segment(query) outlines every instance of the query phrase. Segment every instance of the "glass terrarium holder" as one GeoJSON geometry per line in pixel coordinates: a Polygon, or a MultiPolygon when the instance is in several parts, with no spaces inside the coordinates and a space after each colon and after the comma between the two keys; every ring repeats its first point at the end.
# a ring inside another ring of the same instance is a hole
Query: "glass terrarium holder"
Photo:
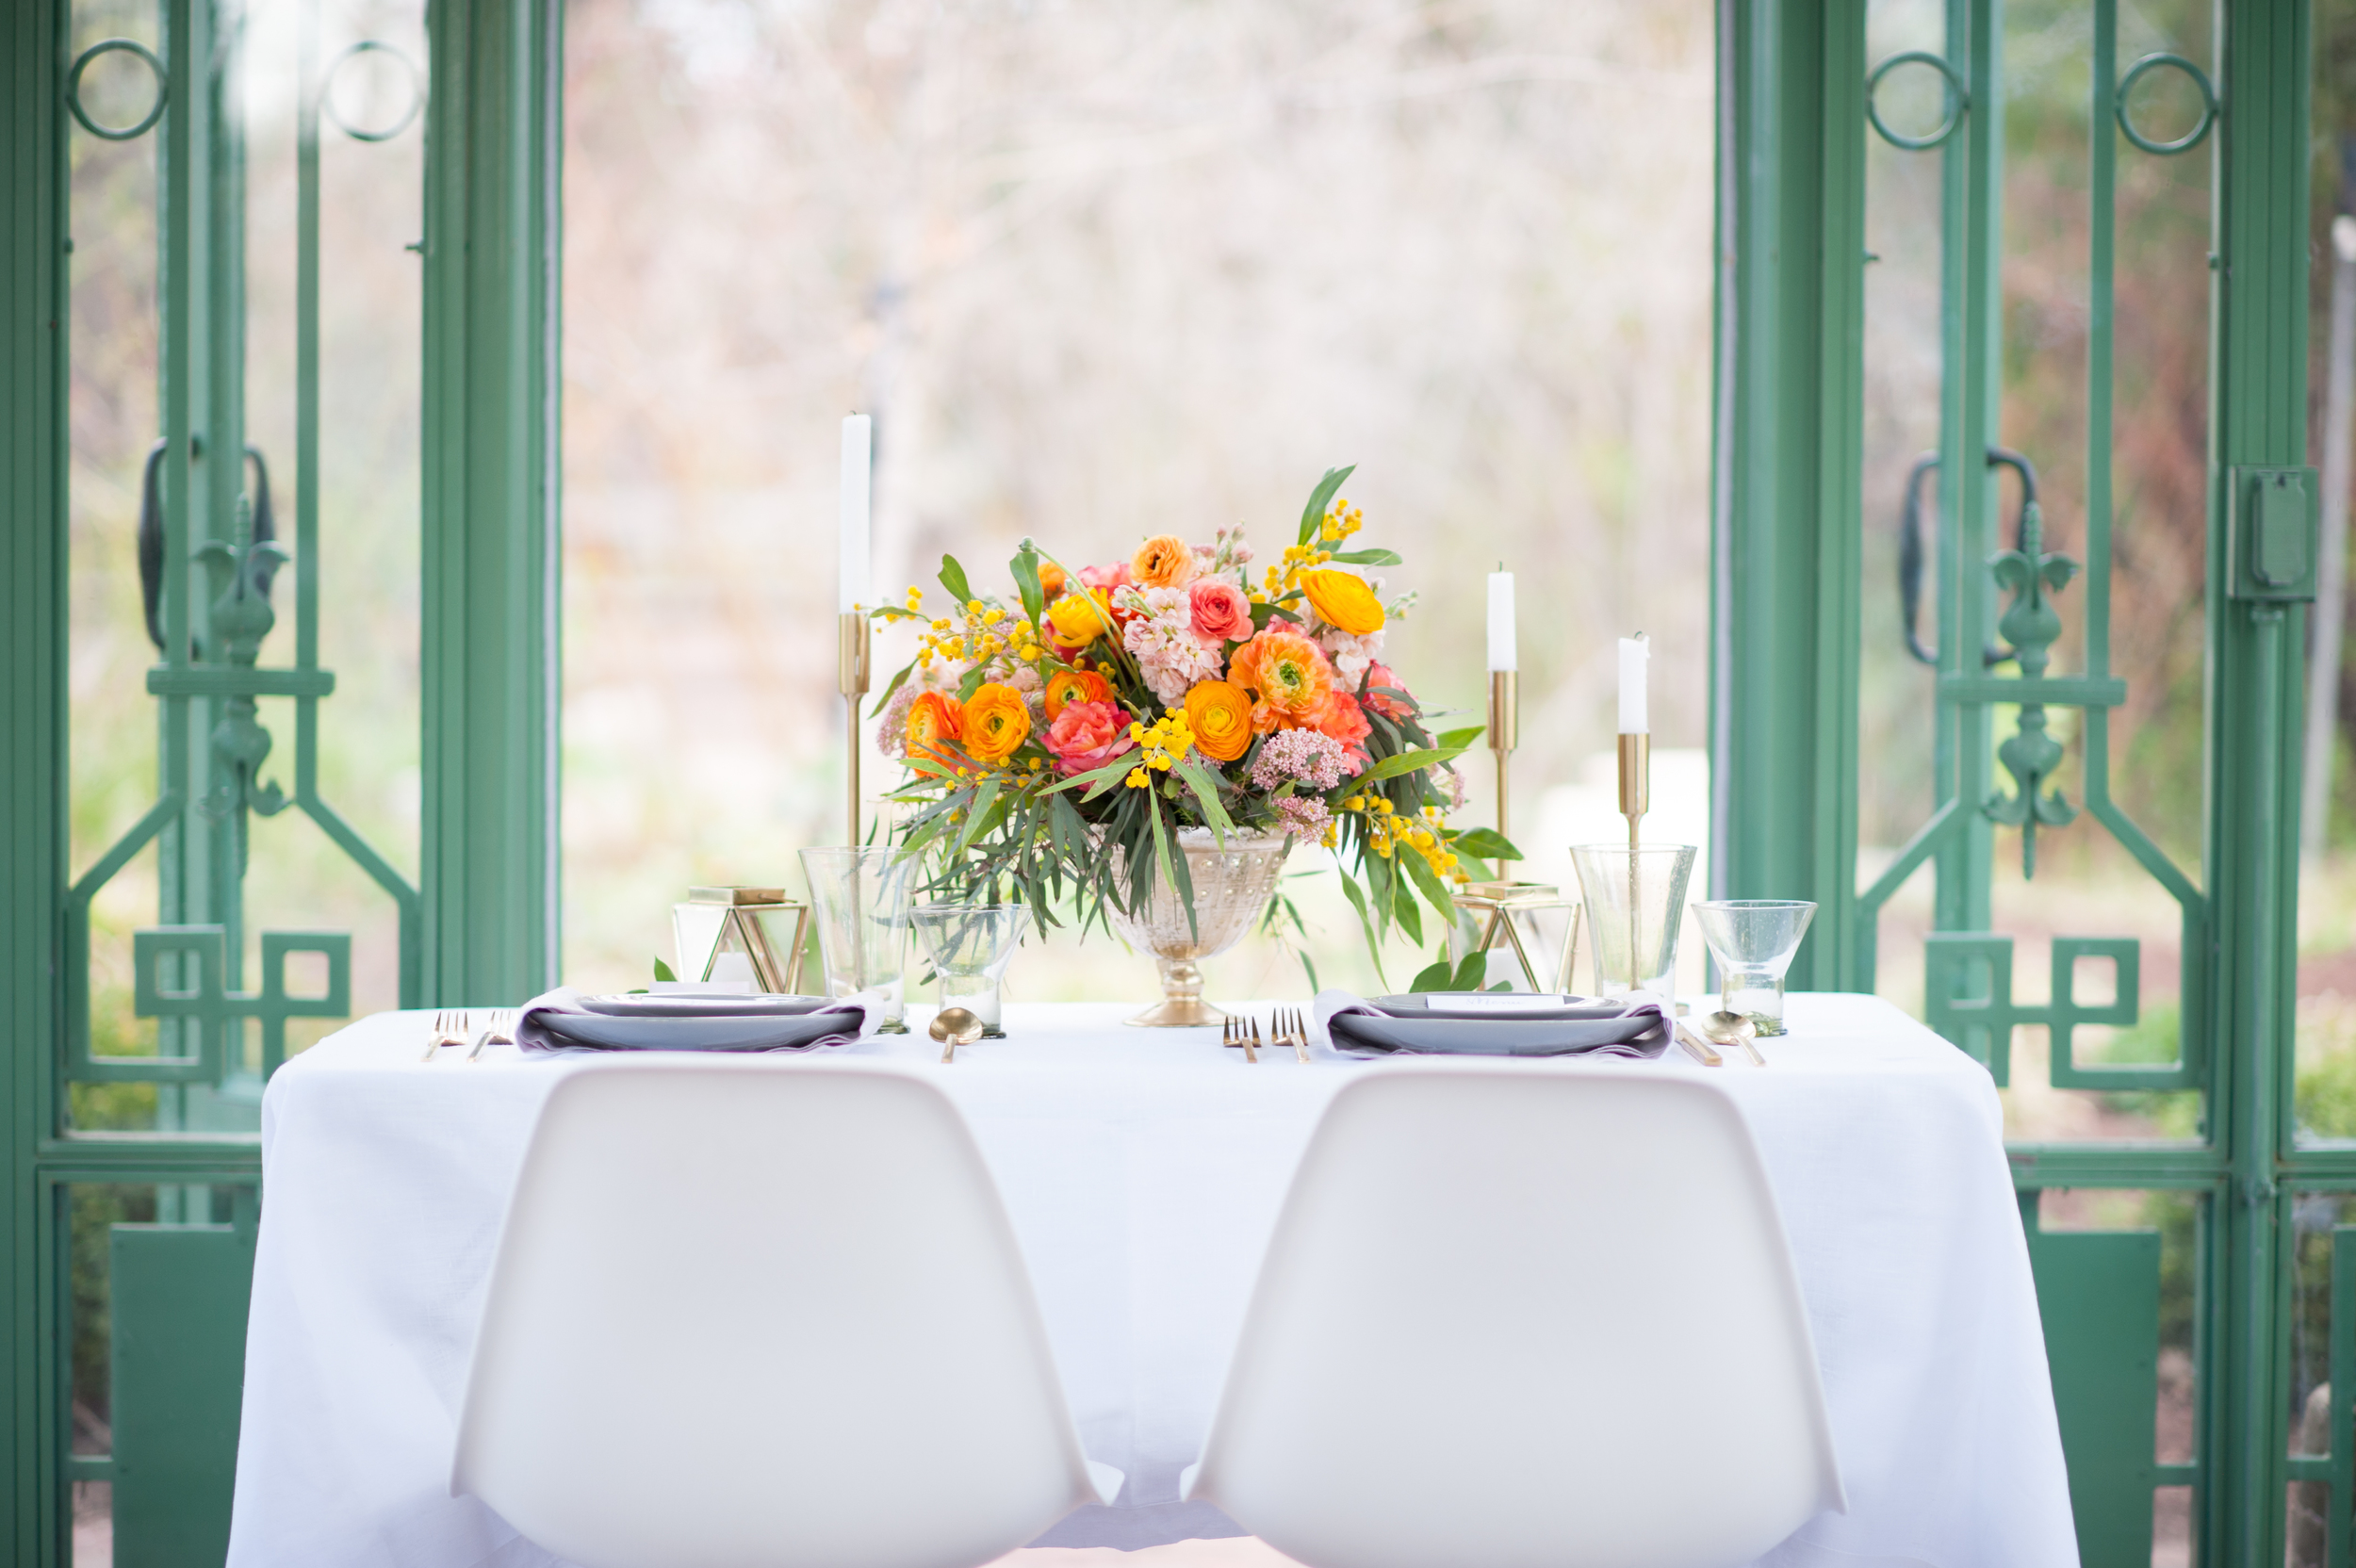
{"type": "Polygon", "coordinates": [[[1581,929],[1581,906],[1552,885],[1513,881],[1469,883],[1454,894],[1456,907],[1469,916],[1481,917],[1479,939],[1465,951],[1486,955],[1503,943],[1511,948],[1530,992],[1569,992],[1573,987],[1573,972],[1581,929]],[[1533,956],[1533,946],[1542,957],[1548,943],[1535,917],[1539,911],[1566,911],[1566,923],[1559,956],[1550,975],[1542,975],[1533,956]]]}

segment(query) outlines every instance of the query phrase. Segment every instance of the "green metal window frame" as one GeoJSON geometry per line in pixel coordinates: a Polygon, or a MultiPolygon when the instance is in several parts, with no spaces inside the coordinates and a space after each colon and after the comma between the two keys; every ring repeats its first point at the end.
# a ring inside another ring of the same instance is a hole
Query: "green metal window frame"
{"type": "MultiPolygon", "coordinates": [[[[422,257],[425,330],[422,527],[423,804],[419,888],[403,908],[404,1003],[514,1003],[548,985],[558,968],[558,393],[562,9],[558,0],[429,0],[432,68],[422,257]]],[[[33,0],[0,9],[0,1109],[8,1180],[0,1223],[8,1279],[0,1549],[14,1563],[65,1561],[67,1483],[106,1462],[68,1459],[66,1206],[70,1185],[85,1182],[259,1186],[259,1141],[253,1136],[68,1135],[63,1113],[75,951],[71,931],[66,713],[67,189],[63,179],[70,0],[33,0]]],[[[175,90],[189,91],[195,56],[163,61],[175,90]]],[[[318,435],[313,423],[297,434],[310,457],[318,435]]],[[[317,303],[309,287],[298,308],[307,325],[317,303]]],[[[311,486],[316,464],[303,461],[298,483],[311,486]]],[[[169,1267],[169,1247],[140,1251],[169,1267]]]]}

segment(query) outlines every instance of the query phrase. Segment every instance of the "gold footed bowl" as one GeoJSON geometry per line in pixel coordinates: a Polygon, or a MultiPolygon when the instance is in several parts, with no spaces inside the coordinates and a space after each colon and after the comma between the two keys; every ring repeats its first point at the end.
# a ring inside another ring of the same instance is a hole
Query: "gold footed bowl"
{"type": "Polygon", "coordinates": [[[1185,902],[1156,871],[1142,908],[1126,914],[1106,908],[1111,928],[1136,950],[1152,955],[1159,968],[1164,995],[1161,1002],[1124,1021],[1145,1027],[1215,1027],[1229,1016],[1203,999],[1203,977],[1198,961],[1225,953],[1238,941],[1267,907],[1291,841],[1280,834],[1230,832],[1222,844],[1207,827],[1180,829],[1175,851],[1185,854],[1194,894],[1196,921],[1190,928],[1185,902]]]}

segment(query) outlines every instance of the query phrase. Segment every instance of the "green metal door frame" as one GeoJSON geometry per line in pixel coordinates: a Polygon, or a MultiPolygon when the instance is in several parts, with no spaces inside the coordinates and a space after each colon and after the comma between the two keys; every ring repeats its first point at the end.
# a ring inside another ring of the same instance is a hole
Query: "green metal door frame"
{"type": "MultiPolygon", "coordinates": [[[[423,827],[420,889],[425,1002],[513,1003],[548,985],[556,968],[557,389],[561,8],[553,0],[432,0],[424,274],[423,827]]],[[[259,1181],[259,1140],[250,1135],[69,1136],[63,1114],[74,944],[69,940],[67,675],[67,189],[63,179],[70,0],[0,6],[0,1136],[6,1139],[8,1188],[0,1211],[8,1280],[0,1454],[10,1478],[0,1497],[0,1556],[25,1565],[65,1561],[67,1482],[106,1462],[69,1459],[65,1201],[74,1182],[252,1185],[259,1181]]],[[[182,379],[195,401],[163,413],[173,431],[201,432],[207,403],[234,406],[239,366],[215,362],[182,379]]],[[[186,47],[197,8],[178,0],[166,68],[194,126],[199,52],[186,47]]],[[[183,145],[174,179],[236,178],[183,145]]],[[[184,300],[165,327],[166,353],[194,302],[184,300]]],[[[186,484],[187,463],[165,463],[166,484],[186,484]]]]}
{"type": "MultiPolygon", "coordinates": [[[[2250,469],[2296,473],[2305,462],[2311,20],[2307,0],[2222,0],[2216,9],[2213,262],[2208,541],[2208,805],[2201,890],[2106,798],[2107,713],[2119,699],[2107,662],[2109,227],[2096,223],[2088,514],[2088,671],[2039,682],[2046,702],[2086,710],[2088,809],[2185,908],[2184,1060],[2121,1087],[2200,1087],[2208,1099],[2204,1144],[2016,1147],[2015,1176],[2032,1227],[2037,1192],[2064,1186],[2186,1190],[2206,1200],[2196,1313],[2200,1397],[2193,1464],[2127,1466],[2123,1486],[2193,1484],[2199,1561],[2252,1568],[2283,1560],[2284,1485],[2294,1479],[2332,1487],[2331,1563],[2350,1561],[2356,1393],[2356,1263],[2331,1328],[2333,1453],[2290,1458],[2285,1426],[2294,1280],[2292,1201],[2301,1192],[2356,1193],[2356,1150],[2298,1148],[2292,1117],[2300,665],[2306,612],[2299,592],[2269,593],[2230,551],[2255,500],[2250,469]]],[[[1984,939],[1992,827],[1980,800],[1996,758],[1990,709],[2024,688],[1983,678],[1977,646],[1996,628],[1994,477],[1974,461],[1944,466],[1939,598],[1942,658],[1938,817],[1866,895],[1855,883],[1863,229],[1864,7],[1860,0],[1722,0],[1721,27],[1718,412],[1712,712],[1715,891],[1724,896],[1807,897],[1823,906],[1799,985],[1870,988],[1879,901],[1925,858],[1939,868],[1935,925],[1968,945],[1984,939]]],[[[1942,451],[1979,454],[1996,439],[1995,220],[2001,150],[2001,0],[1951,0],[1944,62],[1961,100],[1944,161],[1948,242],[1942,451]]],[[[2115,10],[2097,5],[2094,201],[2110,201],[2115,10]]],[[[2091,1281],[2093,1250],[2037,1237],[2040,1279],[2091,1281]]],[[[2005,979],[1987,1033],[2061,1019],[2071,1004],[2014,1009],[2005,979]]],[[[2073,1301],[2047,1301],[2050,1344],[2089,1343],[2073,1301]]],[[[2097,1087],[2066,1063],[2057,1025],[2055,1085],[2097,1087]]]]}

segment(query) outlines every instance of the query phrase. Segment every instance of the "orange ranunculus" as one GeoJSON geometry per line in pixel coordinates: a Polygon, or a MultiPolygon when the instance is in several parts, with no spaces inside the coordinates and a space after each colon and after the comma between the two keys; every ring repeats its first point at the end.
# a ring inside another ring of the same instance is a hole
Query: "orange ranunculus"
{"type": "Polygon", "coordinates": [[[1321,568],[1305,573],[1301,579],[1311,606],[1326,623],[1350,635],[1365,635],[1383,629],[1386,614],[1379,599],[1365,580],[1353,574],[1330,568],[1321,568]]]}
{"type": "Polygon", "coordinates": [[[1191,546],[1178,536],[1166,534],[1148,538],[1132,558],[1131,569],[1138,585],[1149,587],[1185,588],[1193,580],[1198,571],[1198,564],[1191,546]]]}
{"type": "Polygon", "coordinates": [[[1028,738],[1031,715],[1022,694],[1007,685],[986,681],[963,706],[962,725],[966,749],[978,762],[992,765],[1005,761],[1028,738]]]}
{"type": "Polygon", "coordinates": [[[1044,686],[1043,704],[1045,717],[1051,725],[1071,702],[1111,702],[1112,696],[1110,685],[1103,676],[1093,671],[1066,669],[1056,671],[1048,678],[1044,686]]]}
{"type": "Polygon", "coordinates": [[[1039,567],[1039,576],[1043,600],[1053,601],[1064,593],[1069,578],[1064,568],[1054,562],[1041,562],[1039,567]]]}
{"type": "Polygon", "coordinates": [[[953,748],[963,737],[963,712],[953,697],[938,690],[920,693],[909,710],[905,727],[908,759],[911,767],[920,774],[939,775],[955,763],[953,748]]]}
{"type": "Polygon", "coordinates": [[[1220,762],[1234,761],[1244,755],[1253,739],[1252,697],[1240,687],[1223,680],[1210,679],[1197,683],[1186,694],[1184,704],[1186,720],[1193,735],[1196,749],[1220,762]]]}
{"type": "Polygon", "coordinates": [[[1112,624],[1108,597],[1101,591],[1092,590],[1084,593],[1068,592],[1058,597],[1047,612],[1052,640],[1066,649],[1081,648],[1111,631],[1112,624]]]}
{"type": "Polygon", "coordinates": [[[1321,649],[1305,635],[1271,625],[1237,648],[1230,664],[1229,680],[1254,694],[1253,725],[1257,731],[1314,726],[1326,696],[1333,686],[1333,673],[1321,649]]]}

